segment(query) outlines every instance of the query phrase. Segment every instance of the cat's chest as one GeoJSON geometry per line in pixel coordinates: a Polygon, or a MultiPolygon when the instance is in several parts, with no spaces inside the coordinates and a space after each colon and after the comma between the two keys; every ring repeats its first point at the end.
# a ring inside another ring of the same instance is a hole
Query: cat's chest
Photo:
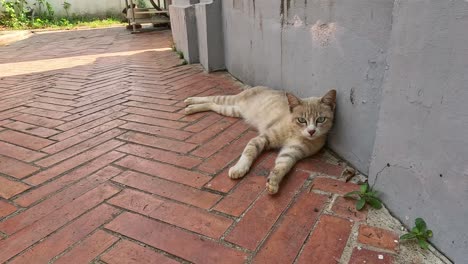
{"type": "Polygon", "coordinates": [[[270,147],[273,148],[281,148],[286,145],[295,144],[301,144],[300,136],[296,133],[285,127],[277,126],[274,127],[266,131],[262,134],[266,134],[269,137],[270,141],[270,147]]]}

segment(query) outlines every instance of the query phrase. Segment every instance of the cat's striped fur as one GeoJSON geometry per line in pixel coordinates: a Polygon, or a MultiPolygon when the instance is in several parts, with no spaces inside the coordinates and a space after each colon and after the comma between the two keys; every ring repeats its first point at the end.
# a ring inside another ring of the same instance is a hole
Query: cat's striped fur
{"type": "Polygon", "coordinates": [[[249,170],[253,162],[264,149],[280,148],[280,152],[271,171],[267,181],[267,187],[270,194],[276,193],[283,178],[299,160],[316,153],[324,146],[328,131],[332,128],[336,98],[336,90],[331,90],[322,97],[313,97],[300,99],[291,94],[263,87],[255,87],[246,90],[236,95],[228,96],[193,97],[185,99],[187,106],[185,110],[186,114],[191,114],[204,111],[213,111],[225,116],[240,117],[258,130],[259,135],[251,140],[245,148],[239,160],[229,171],[229,177],[235,179],[243,177],[249,170]]]}

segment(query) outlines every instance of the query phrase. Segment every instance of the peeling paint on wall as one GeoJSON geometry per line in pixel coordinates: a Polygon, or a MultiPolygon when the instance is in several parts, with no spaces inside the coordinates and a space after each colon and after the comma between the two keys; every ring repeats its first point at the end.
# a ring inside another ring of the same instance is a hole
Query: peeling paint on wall
{"type": "Polygon", "coordinates": [[[232,0],[233,2],[233,8],[238,10],[242,10],[243,12],[243,4],[244,0],[232,0]]]}
{"type": "Polygon", "coordinates": [[[336,23],[323,23],[319,20],[312,26],[310,30],[312,37],[313,44],[317,44],[322,47],[329,46],[330,42],[334,37],[336,30],[336,23]]]}

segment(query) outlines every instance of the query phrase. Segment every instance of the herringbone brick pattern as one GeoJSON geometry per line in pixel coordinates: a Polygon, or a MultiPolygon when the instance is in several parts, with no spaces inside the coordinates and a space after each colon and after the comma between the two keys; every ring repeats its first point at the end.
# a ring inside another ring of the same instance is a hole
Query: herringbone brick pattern
{"type": "Polygon", "coordinates": [[[272,197],[265,192],[264,183],[276,155],[273,151],[262,155],[246,178],[238,181],[227,179],[227,168],[237,159],[246,143],[257,134],[240,120],[207,113],[184,116],[182,100],[188,96],[238,93],[241,86],[226,74],[204,74],[199,65],[180,66],[180,61],[170,49],[171,32],[165,31],[132,35],[122,29],[104,29],[87,31],[44,33],[0,50],[0,227],[0,262],[23,263],[199,263],[352,263],[390,263],[398,247],[393,233],[365,225],[366,212],[354,212],[352,203],[340,196],[358,187],[339,178],[344,166],[335,161],[325,152],[301,162],[286,179],[279,194],[272,197]],[[361,230],[358,238],[349,235],[361,230]],[[345,249],[353,254],[343,255],[345,249]]]}

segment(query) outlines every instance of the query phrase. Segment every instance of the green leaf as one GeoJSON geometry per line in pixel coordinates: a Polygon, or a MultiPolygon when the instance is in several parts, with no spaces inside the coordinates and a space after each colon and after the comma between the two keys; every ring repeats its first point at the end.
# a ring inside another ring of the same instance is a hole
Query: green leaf
{"type": "Polygon", "coordinates": [[[425,235],[427,238],[431,238],[433,235],[433,234],[432,230],[427,230],[425,234],[425,235]]]}
{"type": "Polygon", "coordinates": [[[428,243],[425,239],[418,239],[418,243],[421,248],[424,249],[428,249],[429,244],[428,243]]]}
{"type": "Polygon", "coordinates": [[[419,229],[417,227],[413,227],[411,231],[411,233],[418,234],[420,233],[419,229]]]}
{"type": "Polygon", "coordinates": [[[376,209],[380,209],[382,208],[382,204],[381,204],[380,200],[374,197],[366,197],[367,204],[368,202],[372,207],[376,209]]]}
{"type": "Polygon", "coordinates": [[[403,234],[405,235],[400,236],[400,240],[408,240],[416,238],[416,235],[412,233],[406,233],[408,234],[403,234]]]}
{"type": "Polygon", "coordinates": [[[368,183],[366,183],[361,185],[360,186],[360,191],[362,194],[366,193],[369,187],[368,183]]]}
{"type": "Polygon", "coordinates": [[[354,192],[350,192],[344,195],[345,198],[355,198],[354,195],[358,195],[361,193],[358,191],[352,191],[354,192]]]}
{"type": "Polygon", "coordinates": [[[427,227],[426,223],[425,222],[422,218],[416,218],[415,220],[415,224],[419,231],[424,232],[426,231],[427,227]]]}
{"type": "Polygon", "coordinates": [[[356,204],[356,209],[359,211],[363,209],[366,203],[365,199],[362,198],[358,200],[356,204]]]}
{"type": "Polygon", "coordinates": [[[378,195],[377,196],[377,191],[370,191],[365,194],[368,196],[377,197],[378,195]]]}

